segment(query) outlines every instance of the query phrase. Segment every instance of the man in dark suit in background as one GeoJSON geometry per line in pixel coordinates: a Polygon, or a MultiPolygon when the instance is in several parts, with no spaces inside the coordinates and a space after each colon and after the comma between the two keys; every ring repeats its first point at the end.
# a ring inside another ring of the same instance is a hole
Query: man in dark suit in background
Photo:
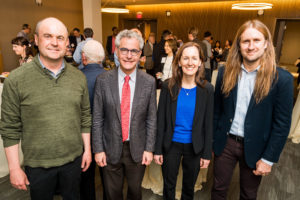
{"type": "Polygon", "coordinates": [[[257,193],[262,177],[270,173],[273,163],[277,162],[285,143],[289,132],[293,105],[293,78],[290,73],[276,66],[275,53],[270,32],[266,26],[261,22],[257,20],[251,20],[244,23],[239,29],[231,50],[229,53],[225,68],[220,68],[216,84],[215,92],[214,119],[214,138],[213,147],[215,155],[214,162],[214,183],[212,191],[212,200],[221,200],[226,199],[227,192],[236,163],[239,162],[240,174],[240,199],[256,199],[257,193]]]}
{"type": "Polygon", "coordinates": [[[191,27],[188,32],[188,40],[192,42],[194,42],[200,45],[201,48],[203,52],[204,56],[204,61],[208,60],[207,59],[207,47],[205,43],[198,39],[198,28],[194,27],[191,27]]]}
{"type": "Polygon", "coordinates": [[[118,29],[117,27],[113,27],[112,30],[113,34],[112,35],[107,37],[106,49],[107,51],[108,56],[111,61],[114,61],[115,44],[115,40],[118,33],[118,29]]]}
{"type": "Polygon", "coordinates": [[[120,63],[120,67],[104,73],[97,77],[94,96],[93,122],[93,133],[92,140],[96,163],[103,168],[105,188],[107,199],[112,200],[123,199],[123,187],[124,177],[126,177],[128,185],[127,199],[136,200],[141,200],[141,185],[145,169],[145,165],[149,165],[152,161],[156,135],[156,91],[154,78],[142,71],[137,69],[137,64],[139,61],[144,43],[142,37],[132,30],[124,30],[117,35],[116,40],[116,52],[120,63]]]}
{"type": "Polygon", "coordinates": [[[73,34],[69,36],[69,44],[71,48],[72,54],[74,53],[77,46],[80,42],[85,40],[84,36],[81,34],[80,33],[80,29],[78,28],[74,28],[73,30],[73,34]]]}

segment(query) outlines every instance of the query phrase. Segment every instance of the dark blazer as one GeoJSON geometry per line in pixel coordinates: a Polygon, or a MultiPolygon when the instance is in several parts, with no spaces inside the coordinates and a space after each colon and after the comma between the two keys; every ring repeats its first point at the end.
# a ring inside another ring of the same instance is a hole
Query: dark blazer
{"type": "MultiPolygon", "coordinates": [[[[197,86],[196,93],[196,101],[192,132],[192,139],[193,147],[195,154],[202,154],[201,157],[205,159],[211,159],[212,155],[212,142],[213,120],[213,109],[214,89],[212,85],[207,82],[204,88],[197,86]]],[[[157,118],[158,124],[156,145],[155,152],[156,155],[161,155],[166,153],[170,149],[172,141],[174,130],[176,117],[177,105],[177,100],[172,100],[168,87],[166,80],[162,86],[159,102],[157,118]]],[[[176,96],[180,90],[178,86],[174,86],[172,91],[176,96]]]]}
{"type": "MultiPolygon", "coordinates": [[[[277,162],[285,143],[290,129],[291,117],[293,106],[293,78],[291,74],[285,70],[277,68],[278,79],[274,82],[268,95],[260,102],[256,104],[254,97],[251,98],[245,120],[244,129],[244,152],[247,165],[251,168],[256,168],[256,162],[262,158],[272,162],[277,162]]],[[[214,104],[214,138],[213,147],[215,155],[219,156],[223,152],[235,113],[237,97],[237,84],[235,87],[230,93],[228,97],[225,97],[221,90],[224,68],[220,68],[216,82],[214,104]]]]}
{"type": "Polygon", "coordinates": [[[112,36],[113,35],[107,37],[106,49],[109,56],[110,55],[112,54],[111,50],[112,52],[112,36]]]}
{"type": "MultiPolygon", "coordinates": [[[[69,43],[72,49],[74,48],[74,52],[78,44],[77,43],[76,37],[74,36],[69,36],[69,43]]],[[[84,41],[85,40],[83,36],[84,35],[80,35],[81,39],[81,41],[84,41]]]]}
{"type": "Polygon", "coordinates": [[[152,57],[154,45],[153,45],[152,49],[150,44],[148,43],[150,42],[147,42],[144,47],[143,52],[144,52],[144,56],[146,56],[146,60],[144,66],[147,70],[149,70],[153,68],[153,61],[152,57]]]}
{"type": "MultiPolygon", "coordinates": [[[[93,151],[94,153],[105,152],[108,163],[116,164],[121,158],[123,144],[122,139],[120,104],[118,78],[118,67],[116,69],[102,73],[97,77],[95,86],[94,97],[93,122],[92,133],[93,131],[92,139],[93,151]]],[[[156,131],[157,124],[156,123],[157,116],[156,115],[157,108],[156,101],[156,90],[155,81],[153,77],[140,70],[137,70],[134,96],[131,110],[130,131],[130,149],[132,158],[136,162],[141,162],[143,153],[144,151],[153,152],[155,147],[156,131]]]]}

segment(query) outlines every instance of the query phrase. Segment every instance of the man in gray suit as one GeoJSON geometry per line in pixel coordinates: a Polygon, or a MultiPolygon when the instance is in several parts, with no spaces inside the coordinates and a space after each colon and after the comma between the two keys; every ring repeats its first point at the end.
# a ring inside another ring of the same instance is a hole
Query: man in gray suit
{"type": "Polygon", "coordinates": [[[103,168],[105,188],[108,200],[124,199],[122,194],[124,177],[126,177],[128,185],[127,199],[134,200],[138,200],[142,199],[141,192],[141,184],[145,169],[145,165],[149,165],[152,161],[156,135],[156,88],[154,78],[136,68],[140,57],[144,42],[141,36],[130,30],[124,30],[117,35],[115,43],[117,56],[120,62],[120,67],[102,74],[97,77],[94,95],[93,124],[93,133],[92,140],[96,163],[103,168]]]}

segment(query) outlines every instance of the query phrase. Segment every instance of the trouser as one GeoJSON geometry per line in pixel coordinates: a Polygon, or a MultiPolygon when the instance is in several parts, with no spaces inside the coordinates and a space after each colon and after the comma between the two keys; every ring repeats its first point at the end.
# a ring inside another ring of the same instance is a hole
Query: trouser
{"type": "Polygon", "coordinates": [[[122,154],[120,160],[117,164],[113,164],[107,163],[107,166],[103,167],[104,184],[106,192],[106,196],[108,200],[123,200],[123,188],[124,178],[126,177],[128,185],[127,196],[127,200],[142,200],[141,185],[145,170],[145,166],[140,163],[136,163],[131,156],[129,142],[124,142],[123,147],[122,154]]]}
{"type": "Polygon", "coordinates": [[[226,200],[227,193],[231,180],[233,172],[237,162],[239,162],[240,174],[240,199],[248,199],[248,200],[252,199],[256,199],[258,190],[261,180],[261,176],[257,176],[253,174],[253,169],[247,166],[244,155],[244,146],[242,142],[238,142],[231,138],[227,138],[227,143],[221,155],[214,157],[214,182],[211,197],[212,200],[226,200]]]}
{"type": "MultiPolygon", "coordinates": [[[[81,176],[80,189],[80,199],[83,200],[94,200],[96,199],[95,190],[95,173],[96,163],[94,159],[94,153],[92,156],[92,161],[87,171],[83,172],[82,172],[81,176]]],[[[103,170],[100,166],[99,169],[102,184],[103,188],[103,199],[101,200],[106,200],[106,197],[104,187],[103,174],[103,170]]]]}
{"type": "Polygon", "coordinates": [[[80,200],[80,187],[81,167],[81,163],[82,157],[80,156],[73,161],[69,163],[65,164],[61,166],[48,168],[37,167],[33,167],[25,166],[25,172],[27,176],[30,183],[30,195],[32,200],[53,200],[57,184],[59,185],[59,190],[64,200],[80,200]]]}
{"type": "Polygon", "coordinates": [[[172,142],[171,146],[168,152],[163,155],[163,161],[162,170],[164,183],[163,194],[163,198],[166,200],[175,200],[175,194],[178,172],[181,160],[182,160],[183,179],[182,182],[182,191],[181,200],[193,200],[194,194],[194,187],[199,173],[200,167],[200,154],[195,156],[192,143],[188,144],[179,143],[175,142],[172,142]]]}

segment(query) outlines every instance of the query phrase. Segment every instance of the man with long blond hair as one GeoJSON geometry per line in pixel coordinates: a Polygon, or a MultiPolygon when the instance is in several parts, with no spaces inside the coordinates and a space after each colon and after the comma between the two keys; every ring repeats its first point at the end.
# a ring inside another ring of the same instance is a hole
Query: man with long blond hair
{"type": "Polygon", "coordinates": [[[240,199],[256,199],[258,188],[260,184],[262,176],[268,175],[271,171],[273,163],[278,162],[279,157],[289,133],[293,103],[293,78],[290,73],[276,66],[274,49],[270,32],[266,26],[261,22],[257,20],[249,20],[242,25],[238,30],[227,60],[225,67],[219,70],[215,91],[214,130],[214,137],[213,148],[215,156],[214,161],[214,183],[212,191],[212,200],[226,199],[228,189],[235,166],[239,161],[240,175],[240,199]]]}

